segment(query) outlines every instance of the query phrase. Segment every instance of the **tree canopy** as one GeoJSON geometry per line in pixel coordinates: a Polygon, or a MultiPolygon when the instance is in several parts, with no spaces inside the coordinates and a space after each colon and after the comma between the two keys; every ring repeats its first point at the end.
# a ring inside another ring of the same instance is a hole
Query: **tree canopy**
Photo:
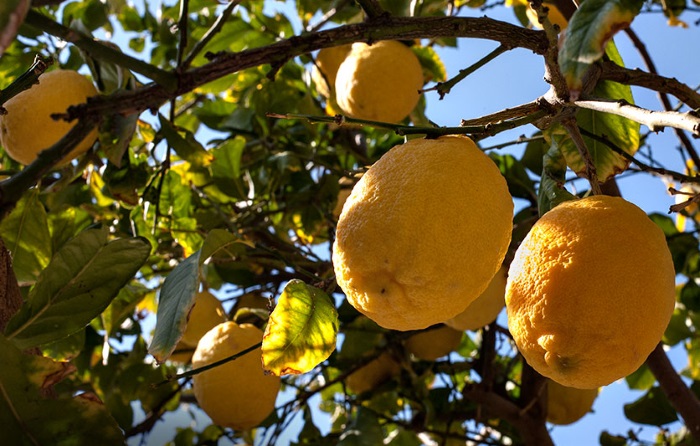
{"type": "MultiPolygon", "coordinates": [[[[467,134],[497,165],[515,202],[512,237],[504,268],[538,217],[564,201],[592,194],[620,195],[617,179],[631,175],[662,178],[677,201],[668,212],[649,215],[666,236],[677,278],[675,311],[663,338],[642,367],[625,379],[629,388],[644,392],[638,400],[624,405],[624,416],[637,426],[658,426],[653,439],[638,438],[637,431],[602,430],[599,439],[601,445],[688,444],[700,442],[700,250],[698,238],[700,103],[697,72],[678,79],[665,74],[634,29],[635,17],[652,14],[660,33],[673,27],[699,28],[698,1],[585,0],[578,8],[572,1],[510,0],[299,0],[291,2],[240,0],[186,0],[136,3],[124,0],[6,0],[0,7],[0,107],[41,83],[41,74],[57,67],[84,73],[100,93],[53,115],[53,119],[76,124],[26,167],[1,151],[0,208],[0,421],[11,444],[138,444],[167,414],[178,411],[202,414],[192,391],[193,376],[204,372],[190,363],[195,346],[181,343],[200,290],[211,290],[223,304],[227,319],[265,329],[260,366],[281,378],[282,392],[274,411],[256,429],[236,430],[212,424],[176,426],[171,444],[279,444],[293,422],[301,426],[294,444],[491,444],[553,444],[548,423],[547,380],[522,360],[503,318],[464,333],[439,358],[423,358],[407,343],[417,333],[383,329],[351,307],[336,283],[331,252],[340,211],[352,187],[379,158],[408,139],[467,134]],[[353,116],[339,106],[318,51],[389,40],[401,41],[420,62],[424,82],[416,107],[400,122],[385,122],[353,116]],[[518,48],[540,63],[549,90],[483,116],[463,116],[459,126],[436,122],[427,111],[427,102],[460,95],[460,84],[476,73],[489,73],[495,60],[518,48]],[[447,49],[466,53],[473,39],[491,41],[495,48],[453,74],[440,59],[447,49]],[[630,39],[644,67],[627,68],[613,37],[630,39]],[[97,126],[100,135],[90,149],[70,163],[60,163],[97,126]],[[687,356],[687,367],[676,371],[664,350],[673,347],[687,356]],[[656,108],[636,106],[634,95],[641,91],[659,95],[656,108]],[[684,164],[681,169],[663,164],[663,152],[673,151],[684,164]],[[673,147],[662,147],[652,136],[664,130],[674,136],[673,147]],[[358,381],[359,372],[377,362],[389,366],[358,381]],[[509,23],[488,16],[506,8],[513,13],[509,23]],[[317,425],[320,413],[331,425],[317,425]]],[[[0,143],[7,148],[9,130],[0,117],[0,143]]],[[[38,134],[45,130],[32,119],[22,123],[38,134]]],[[[681,42],[696,53],[698,41],[681,42]]]]}

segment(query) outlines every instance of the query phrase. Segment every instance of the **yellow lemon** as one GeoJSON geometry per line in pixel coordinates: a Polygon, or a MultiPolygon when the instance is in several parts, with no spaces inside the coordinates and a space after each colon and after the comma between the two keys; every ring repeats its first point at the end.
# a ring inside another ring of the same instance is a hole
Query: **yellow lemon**
{"type": "Polygon", "coordinates": [[[168,359],[171,362],[181,364],[186,364],[190,363],[196,346],[192,346],[179,341],[175,349],[171,355],[168,359]]]}
{"type": "Polygon", "coordinates": [[[332,257],[337,282],[353,306],[382,327],[404,331],[422,329],[441,322],[460,313],[484,291],[502,263],[511,238],[513,203],[504,179],[493,161],[476,147],[473,141],[465,137],[443,137],[436,139],[415,139],[393,148],[371,167],[354,187],[338,221],[332,257]]]}
{"type": "Polygon", "coordinates": [[[227,320],[227,315],[219,299],[208,291],[202,291],[196,295],[194,305],[190,311],[186,328],[180,341],[183,345],[196,346],[201,337],[207,332],[219,324],[227,320]]]}
{"type": "Polygon", "coordinates": [[[441,357],[446,356],[457,348],[461,341],[463,333],[448,326],[444,325],[437,328],[431,328],[417,333],[409,337],[404,344],[407,352],[419,359],[430,361],[434,361],[441,357]]]}
{"type": "MultiPolygon", "coordinates": [[[[39,78],[39,83],[17,95],[4,104],[7,114],[0,116],[0,142],[9,156],[21,164],[27,165],[35,160],[39,152],[50,147],[61,139],[76,123],[51,119],[52,114],[65,113],[69,106],[86,102],[87,98],[99,94],[92,83],[78,72],[66,70],[56,70],[42,74],[39,78]]],[[[92,147],[98,135],[96,127],[58,164],[66,164],[92,147]]]]}
{"type": "MultiPolygon", "coordinates": [[[[280,378],[272,375],[266,375],[263,371],[261,359],[262,349],[258,348],[240,357],[193,376],[193,388],[195,397],[199,405],[216,424],[236,430],[248,430],[260,424],[272,412],[281,383],[280,378]]],[[[218,325],[204,335],[198,344],[192,359],[193,368],[199,368],[227,358],[261,342],[263,337],[263,332],[255,326],[248,324],[239,325],[229,321],[218,325]]]]}
{"type": "MultiPolygon", "coordinates": [[[[547,6],[548,10],[547,17],[553,25],[558,25],[561,33],[563,31],[568,27],[568,21],[555,4],[547,2],[543,2],[543,6],[547,6]]],[[[539,29],[543,28],[542,24],[540,24],[537,16],[537,12],[530,7],[528,2],[526,9],[526,14],[532,26],[539,29]]]]}
{"type": "Polygon", "coordinates": [[[316,58],[316,63],[312,70],[312,79],[319,93],[326,98],[334,97],[333,92],[337,73],[340,66],[352,49],[352,44],[338,46],[321,49],[316,58]]]}
{"type": "Polygon", "coordinates": [[[369,45],[362,43],[352,44],[352,50],[338,69],[335,85],[336,100],[339,107],[351,117],[369,120],[394,123],[402,121],[415,107],[420,97],[419,91],[423,84],[422,68],[416,55],[405,45],[396,41],[382,41],[369,45]]]}
{"type": "Polygon", "coordinates": [[[589,389],[579,389],[563,386],[553,381],[549,380],[547,386],[547,421],[553,424],[562,425],[572,424],[580,419],[590,411],[594,402],[597,397],[599,392],[599,388],[589,389]]]}
{"type": "Polygon", "coordinates": [[[484,292],[461,313],[454,317],[445,321],[445,324],[455,329],[463,331],[468,330],[476,330],[494,322],[505,305],[505,293],[507,272],[507,268],[501,268],[494,277],[484,292]]]}
{"type": "Polygon", "coordinates": [[[392,378],[400,373],[401,367],[399,363],[388,353],[384,352],[376,358],[358,369],[347,377],[346,384],[351,391],[357,394],[363,393],[373,389],[392,378]]]}
{"type": "Polygon", "coordinates": [[[506,303],[509,327],[519,350],[530,365],[541,374],[565,386],[588,389],[604,386],[635,371],[645,360],[661,339],[673,312],[675,300],[675,275],[673,263],[663,232],[639,208],[619,197],[594,196],[563,203],[548,212],[535,224],[518,249],[510,268],[506,292],[506,303]]]}

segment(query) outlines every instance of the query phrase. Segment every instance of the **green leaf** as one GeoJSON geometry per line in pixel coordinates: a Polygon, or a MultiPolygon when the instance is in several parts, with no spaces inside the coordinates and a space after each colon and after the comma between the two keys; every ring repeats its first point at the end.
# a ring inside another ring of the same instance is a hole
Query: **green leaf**
{"type": "Polygon", "coordinates": [[[657,382],[655,377],[647,365],[643,363],[636,371],[629,375],[625,378],[629,388],[639,390],[648,390],[657,382]]]}
{"type": "Polygon", "coordinates": [[[215,255],[230,253],[230,258],[237,258],[237,251],[228,249],[233,245],[242,244],[251,248],[254,248],[254,243],[241,239],[234,234],[224,229],[213,229],[208,234],[204,241],[201,249],[201,253],[199,261],[201,266],[206,260],[215,255]]]}
{"type": "Polygon", "coordinates": [[[8,48],[13,41],[30,7],[30,0],[4,0],[0,5],[0,56],[2,56],[6,48],[8,48]]]}
{"type": "Polygon", "coordinates": [[[679,298],[680,302],[684,305],[687,310],[691,311],[696,312],[700,311],[700,288],[694,280],[689,280],[681,289],[679,298]]]}
{"type": "Polygon", "coordinates": [[[245,146],[245,139],[241,137],[237,137],[224,143],[212,150],[213,158],[210,168],[215,184],[224,192],[233,197],[242,198],[247,197],[244,188],[240,181],[241,159],[245,146]]]}
{"type": "Polygon", "coordinates": [[[44,205],[40,202],[38,189],[34,188],[29,191],[23,196],[9,215],[3,219],[0,225],[0,236],[8,249],[12,254],[13,268],[19,283],[34,284],[41,272],[49,264],[52,254],[51,234],[49,230],[47,214],[44,205]]]}
{"type": "Polygon", "coordinates": [[[665,344],[672,346],[677,344],[683,340],[693,336],[693,331],[688,327],[686,322],[688,318],[687,310],[675,308],[670,321],[664,333],[662,340],[665,344]]]}
{"type": "Polygon", "coordinates": [[[528,175],[523,164],[510,154],[502,155],[493,153],[489,155],[496,163],[504,177],[506,178],[510,194],[514,197],[530,200],[536,198],[535,187],[534,183],[528,175]]]}
{"type": "Polygon", "coordinates": [[[183,129],[177,128],[161,114],[159,114],[159,122],[161,127],[160,132],[167,141],[169,146],[173,148],[179,157],[189,162],[195,167],[207,166],[211,161],[211,154],[205,150],[203,146],[196,140],[191,132],[183,129]]]}
{"type": "Polygon", "coordinates": [[[270,318],[263,337],[262,350],[263,369],[276,375],[307,373],[323,361],[335,350],[338,327],[338,316],[332,301],[325,292],[296,279],[287,283],[270,318]]]}
{"type": "Polygon", "coordinates": [[[127,282],[131,280],[149,256],[151,248],[149,243],[141,238],[126,238],[108,242],[107,231],[92,229],[83,232],[62,247],[39,277],[37,284],[31,289],[27,301],[16,315],[9,321],[6,332],[19,348],[26,349],[66,337],[85,327],[91,320],[102,312],[127,282]]]}
{"type": "Polygon", "coordinates": [[[159,363],[163,363],[172,354],[186,327],[188,313],[194,304],[196,293],[199,287],[199,268],[201,251],[197,251],[176,266],[166,278],[160,291],[155,329],[153,339],[147,350],[159,363]]]}
{"type": "Polygon", "coordinates": [[[606,431],[602,431],[600,435],[599,440],[601,446],[625,446],[628,444],[626,438],[618,435],[613,435],[606,431]]]}
{"type": "MultiPolygon", "coordinates": [[[[632,120],[615,115],[584,109],[580,109],[577,114],[578,125],[584,130],[590,133],[604,138],[610,143],[629,155],[634,155],[639,148],[640,134],[640,124],[632,120]]],[[[604,143],[583,134],[583,138],[596,168],[598,178],[601,183],[606,181],[613,176],[625,170],[629,165],[630,161],[604,143]]],[[[556,140],[570,168],[580,176],[585,176],[586,166],[576,146],[569,136],[567,131],[561,125],[555,125],[546,131],[547,136],[556,140]]],[[[630,86],[608,81],[600,81],[590,95],[596,98],[618,100],[633,104],[634,102],[630,86]]],[[[607,48],[607,53],[611,60],[619,65],[624,65],[614,44],[611,41],[607,48]]]]}
{"type": "Polygon", "coordinates": [[[552,145],[543,158],[543,170],[538,195],[538,208],[540,216],[544,215],[548,211],[561,203],[576,198],[564,188],[566,172],[566,163],[556,143],[552,140],[552,145]]]}
{"type": "Polygon", "coordinates": [[[660,387],[653,387],[643,396],[633,403],[625,404],[624,409],[625,416],[630,420],[637,423],[659,426],[679,420],[675,410],[660,387]]]}
{"type": "Polygon", "coordinates": [[[410,48],[416,54],[423,69],[423,73],[425,82],[443,82],[447,80],[447,73],[444,64],[437,53],[432,47],[424,46],[414,46],[410,48]]]}
{"type": "Polygon", "coordinates": [[[528,142],[522,157],[521,162],[526,168],[536,175],[541,175],[543,168],[543,160],[544,156],[548,150],[549,146],[543,137],[541,132],[537,132],[530,137],[533,138],[537,138],[528,142]]]}
{"type": "Polygon", "coordinates": [[[339,439],[338,446],[370,446],[379,444],[383,444],[385,436],[382,428],[377,417],[372,410],[359,406],[357,412],[357,416],[341,435],[339,439]]]}
{"type": "Polygon", "coordinates": [[[66,365],[40,356],[24,354],[11,342],[0,335],[0,424],[3,428],[3,438],[13,444],[52,444],[75,445],[91,444],[110,445],[121,445],[125,444],[122,432],[103,404],[93,394],[84,394],[73,398],[65,397],[50,399],[44,397],[43,392],[50,387],[67,372],[66,365]]]}
{"type": "Polygon", "coordinates": [[[616,32],[628,26],[639,12],[644,2],[640,0],[588,0],[583,2],[573,15],[564,34],[564,42],[559,51],[559,59],[560,67],[570,89],[575,92],[581,90],[584,77],[590,66],[603,56],[606,44],[616,32]]]}

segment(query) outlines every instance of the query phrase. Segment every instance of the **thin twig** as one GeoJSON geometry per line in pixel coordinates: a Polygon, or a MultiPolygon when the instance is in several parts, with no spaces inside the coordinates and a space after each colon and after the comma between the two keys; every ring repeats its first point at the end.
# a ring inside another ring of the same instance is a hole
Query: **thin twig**
{"type": "Polygon", "coordinates": [[[592,190],[595,195],[601,195],[600,183],[595,165],[587,146],[576,123],[576,118],[572,116],[566,119],[562,120],[561,124],[565,127],[569,134],[573,143],[577,147],[579,154],[584,162],[586,172],[586,176],[589,181],[592,190]]]}
{"type": "MultiPolygon", "coordinates": [[[[626,28],[625,32],[632,41],[635,47],[642,57],[649,72],[658,75],[658,71],[651,57],[644,44],[634,31],[630,28],[626,28]]],[[[695,164],[695,166],[700,166],[700,158],[694,146],[684,131],[673,128],[681,144],[695,164]]],[[[667,94],[658,91],[660,101],[666,111],[673,111],[674,109],[667,94]]]]}
{"type": "Polygon", "coordinates": [[[664,127],[669,127],[687,130],[700,138],[700,117],[694,113],[690,112],[683,113],[672,111],[665,111],[661,112],[649,110],[623,101],[619,101],[602,99],[575,100],[572,104],[579,107],[596,111],[618,115],[645,125],[655,132],[662,131],[664,127]]]}
{"type": "Polygon", "coordinates": [[[196,375],[234,360],[261,347],[262,341],[233,355],[207,365],[184,372],[176,375],[170,376],[165,380],[155,385],[156,387],[167,384],[174,381],[196,375]]]}
{"type": "Polygon", "coordinates": [[[179,40],[177,50],[177,57],[176,61],[178,69],[181,69],[185,50],[188,43],[187,34],[188,36],[189,0],[180,0],[180,7],[178,23],[179,40]]]}
{"type": "Polygon", "coordinates": [[[96,59],[109,61],[147,77],[169,91],[175,91],[177,84],[177,79],[173,74],[141,60],[130,56],[118,50],[102,44],[97,40],[65,26],[34,10],[30,10],[25,19],[25,23],[54,36],[72,43],[96,59]]]}
{"type": "Polygon", "coordinates": [[[197,56],[206,46],[211,40],[214,37],[219,33],[237,5],[240,4],[241,0],[230,0],[229,3],[215,22],[199,41],[198,41],[182,63],[182,68],[184,69],[189,67],[197,56]]]}
{"type": "Polygon", "coordinates": [[[459,74],[444,82],[439,82],[433,87],[421,90],[424,93],[430,91],[437,91],[439,95],[439,99],[442,100],[446,94],[449,94],[452,88],[467,77],[500,55],[511,49],[510,47],[502,44],[478,61],[467,68],[459,70],[459,74]]]}

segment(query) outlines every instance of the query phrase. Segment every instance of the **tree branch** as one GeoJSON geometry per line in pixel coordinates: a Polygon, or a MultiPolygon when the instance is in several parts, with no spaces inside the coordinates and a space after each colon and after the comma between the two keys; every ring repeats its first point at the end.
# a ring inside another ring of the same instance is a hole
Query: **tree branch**
{"type": "Polygon", "coordinates": [[[689,430],[696,441],[700,441],[700,403],[692,391],[687,387],[673,367],[664,351],[660,342],[647,359],[646,363],[658,381],[662,389],[675,409],[682,417],[688,430],[689,430]]]}
{"type": "Polygon", "coordinates": [[[132,57],[118,50],[102,44],[97,40],[65,26],[34,10],[30,10],[25,19],[25,23],[40,30],[74,44],[96,59],[109,61],[147,77],[170,91],[174,91],[178,80],[174,75],[146,62],[132,57]]]}
{"type": "Polygon", "coordinates": [[[671,111],[658,112],[645,109],[622,101],[599,99],[595,100],[579,100],[572,102],[575,106],[601,112],[613,114],[624,117],[649,127],[654,132],[662,131],[666,127],[670,127],[687,130],[700,138],[700,117],[692,112],[683,113],[671,111]]]}
{"type": "Polygon", "coordinates": [[[387,11],[383,9],[377,0],[356,0],[356,1],[364,11],[368,18],[369,19],[376,19],[380,17],[388,15],[387,11]]]}

